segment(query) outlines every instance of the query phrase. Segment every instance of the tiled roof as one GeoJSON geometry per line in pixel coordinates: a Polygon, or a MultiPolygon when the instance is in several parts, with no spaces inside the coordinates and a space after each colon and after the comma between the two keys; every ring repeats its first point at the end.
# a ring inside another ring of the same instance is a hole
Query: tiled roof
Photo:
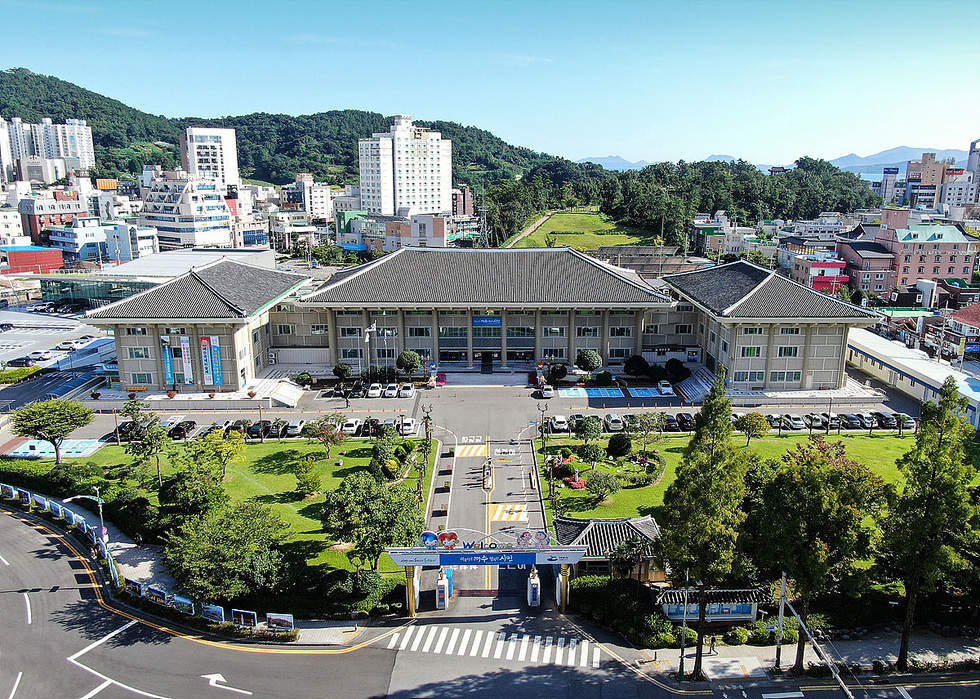
{"type": "Polygon", "coordinates": [[[404,248],[376,260],[333,276],[322,287],[302,298],[305,302],[364,306],[372,304],[418,306],[444,305],[539,306],[666,303],[670,300],[654,290],[634,272],[615,267],[568,248],[480,249],[430,248],[404,248]]]}
{"type": "Polygon", "coordinates": [[[855,240],[853,241],[842,241],[841,245],[847,245],[859,256],[866,259],[891,259],[895,255],[881,244],[873,241],[855,240]]]}
{"type": "Polygon", "coordinates": [[[651,517],[610,519],[580,519],[560,516],[554,518],[556,537],[561,545],[584,545],[588,546],[585,558],[608,558],[609,554],[621,543],[637,537],[644,539],[651,543],[659,538],[659,527],[651,517]]]}
{"type": "Polygon", "coordinates": [[[937,242],[956,243],[975,242],[976,239],[965,235],[957,226],[949,224],[910,224],[907,229],[896,230],[896,236],[899,241],[904,242],[914,241],[919,242],[937,242]]]}
{"type": "Polygon", "coordinates": [[[664,277],[664,281],[684,296],[703,305],[716,315],[728,318],[789,318],[798,319],[811,318],[870,319],[876,317],[874,313],[816,291],[785,278],[774,272],[744,261],[736,262],[686,273],[664,277]]]}
{"type": "Polygon", "coordinates": [[[980,327],[980,303],[974,303],[957,311],[949,317],[953,320],[974,327],[980,327]]]}
{"type": "MultiPolygon", "coordinates": [[[[706,590],[708,604],[744,604],[748,603],[769,604],[773,602],[773,595],[767,588],[756,588],[754,589],[712,589],[706,590]]],[[[685,589],[670,588],[652,592],[656,604],[660,605],[669,604],[684,604],[685,594],[685,589]]],[[[687,590],[687,599],[689,604],[697,601],[698,589],[693,587],[687,590]]]]}
{"type": "Polygon", "coordinates": [[[245,318],[307,281],[303,275],[275,271],[230,260],[223,259],[194,270],[133,296],[89,312],[87,317],[96,319],[115,318],[137,319],[228,318],[245,318]]]}

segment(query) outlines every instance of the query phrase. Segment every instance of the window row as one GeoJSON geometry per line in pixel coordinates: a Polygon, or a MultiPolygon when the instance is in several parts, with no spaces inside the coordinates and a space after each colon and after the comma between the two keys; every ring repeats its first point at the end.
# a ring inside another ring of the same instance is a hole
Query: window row
{"type": "MultiPolygon", "coordinates": [[[[779,346],[777,349],[777,356],[781,358],[793,358],[799,356],[799,346],[779,346]]],[[[762,356],[762,348],[759,346],[743,346],[741,349],[741,356],[744,358],[757,358],[762,356]]]]}

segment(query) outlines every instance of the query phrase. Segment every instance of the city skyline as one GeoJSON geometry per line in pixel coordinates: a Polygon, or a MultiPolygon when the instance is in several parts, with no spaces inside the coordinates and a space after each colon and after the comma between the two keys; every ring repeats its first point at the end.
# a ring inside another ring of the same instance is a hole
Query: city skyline
{"type": "Polygon", "coordinates": [[[980,107],[980,97],[964,88],[970,65],[980,65],[980,52],[966,34],[980,16],[977,5],[951,0],[929,4],[933,14],[953,19],[941,34],[948,47],[938,47],[909,19],[912,3],[826,3],[791,6],[769,2],[618,2],[596,9],[583,2],[438,3],[419,9],[401,1],[348,4],[295,1],[276,4],[214,2],[206,5],[126,3],[110,0],[73,3],[0,0],[9,30],[0,51],[0,64],[57,76],[156,115],[214,117],[260,112],[306,114],[336,109],[358,109],[476,125],[512,143],[572,159],[617,155],[631,161],[698,160],[722,153],[759,163],[788,164],[803,155],[831,159],[853,153],[863,156],[897,146],[965,149],[980,133],[973,116],[980,107]],[[40,12],[53,35],[72,36],[71,42],[49,42],[38,52],[35,24],[40,12]],[[931,100],[943,95],[944,113],[923,118],[919,100],[931,100]]]}

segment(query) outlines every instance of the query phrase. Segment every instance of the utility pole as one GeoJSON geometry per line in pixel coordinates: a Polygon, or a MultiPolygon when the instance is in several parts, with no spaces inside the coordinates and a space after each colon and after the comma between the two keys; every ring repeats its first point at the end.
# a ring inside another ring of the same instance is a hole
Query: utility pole
{"type": "Polygon", "coordinates": [[[786,597],[786,585],[787,587],[786,573],[782,572],[780,599],[778,618],[778,630],[775,660],[775,668],[778,672],[781,667],[781,655],[784,625],[784,613],[786,597]]]}

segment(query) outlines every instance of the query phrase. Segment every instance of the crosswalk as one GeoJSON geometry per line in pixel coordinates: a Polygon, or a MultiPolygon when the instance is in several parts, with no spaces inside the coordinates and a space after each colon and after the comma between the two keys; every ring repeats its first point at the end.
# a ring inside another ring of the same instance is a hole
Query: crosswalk
{"type": "Polygon", "coordinates": [[[507,522],[514,521],[528,521],[527,505],[523,503],[518,504],[509,504],[497,505],[491,517],[491,521],[503,521],[507,522]]]}
{"type": "Polygon", "coordinates": [[[596,668],[600,667],[601,651],[597,645],[584,638],[525,634],[503,631],[486,631],[482,629],[465,629],[435,625],[407,626],[390,636],[387,648],[392,650],[487,658],[524,663],[596,668]]]}
{"type": "Polygon", "coordinates": [[[488,454],[488,449],[486,444],[470,444],[457,447],[456,452],[456,457],[486,457],[488,454]]]}

